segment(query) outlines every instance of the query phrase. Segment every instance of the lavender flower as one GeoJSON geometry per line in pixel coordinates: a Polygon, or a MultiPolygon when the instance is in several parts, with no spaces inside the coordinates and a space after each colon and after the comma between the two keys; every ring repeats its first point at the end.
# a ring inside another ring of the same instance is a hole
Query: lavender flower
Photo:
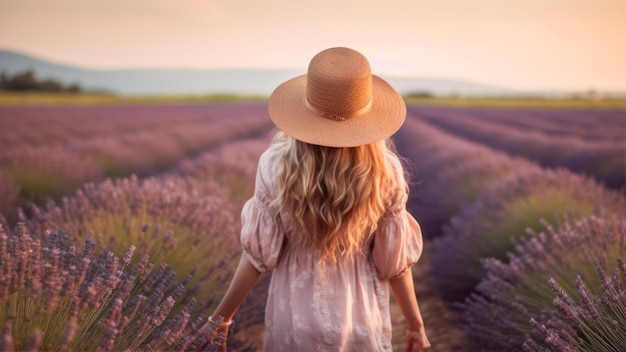
{"type": "Polygon", "coordinates": [[[136,248],[134,245],[131,245],[128,250],[123,259],[124,266],[125,265],[129,265],[131,261],[131,259],[136,248]]]}
{"type": "Polygon", "coordinates": [[[60,349],[63,350],[68,349],[74,338],[76,334],[78,327],[78,325],[75,320],[69,320],[63,332],[59,345],[60,349]]]}
{"type": "Polygon", "coordinates": [[[0,337],[0,350],[3,351],[12,351],[14,346],[13,343],[12,329],[12,325],[10,320],[9,320],[4,324],[4,328],[0,337]]]}
{"type": "Polygon", "coordinates": [[[32,334],[28,337],[28,340],[25,351],[30,352],[35,352],[40,350],[42,345],[43,338],[43,334],[41,330],[39,329],[35,329],[32,334]]]}

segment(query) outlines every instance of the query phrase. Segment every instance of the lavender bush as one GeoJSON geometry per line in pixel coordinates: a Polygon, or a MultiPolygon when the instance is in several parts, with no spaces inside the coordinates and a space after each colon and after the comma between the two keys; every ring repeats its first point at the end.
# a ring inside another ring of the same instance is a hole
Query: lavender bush
{"type": "MultiPolygon", "coordinates": [[[[87,240],[82,251],[78,250],[63,232],[53,231],[36,238],[31,237],[24,224],[19,224],[13,236],[0,227],[0,328],[0,351],[74,350],[89,351],[138,350],[187,350],[206,343],[215,330],[213,326],[203,327],[207,316],[197,316],[191,313],[191,308],[195,303],[195,299],[187,294],[186,287],[188,280],[176,281],[176,274],[165,263],[154,269],[145,256],[135,264],[131,265],[134,247],[130,247],[121,262],[112,252],[104,251],[96,254],[96,243],[87,240]],[[177,300],[185,306],[177,313],[172,315],[172,308],[177,300]]],[[[215,350],[220,338],[218,335],[216,344],[209,344],[206,350],[215,350]]]]}
{"type": "Polygon", "coordinates": [[[590,216],[576,220],[568,219],[555,228],[546,222],[542,232],[529,231],[527,239],[520,241],[506,261],[491,258],[482,260],[486,273],[476,290],[465,303],[460,304],[462,325],[473,342],[472,350],[497,351],[521,350],[522,346],[529,351],[622,351],[626,340],[626,287],[624,283],[625,270],[622,259],[626,253],[626,219],[622,214],[604,217],[590,216]],[[619,271],[610,277],[604,274],[607,264],[609,272],[615,270],[619,261],[619,271]],[[576,301],[572,298],[577,292],[580,298],[576,301]]]}
{"type": "Polygon", "coordinates": [[[481,258],[494,258],[506,261],[506,255],[515,248],[511,239],[518,238],[524,234],[527,228],[537,230],[542,226],[539,222],[542,218],[554,225],[558,217],[567,214],[578,217],[596,213],[601,209],[608,214],[626,212],[626,202],[621,194],[606,189],[592,180],[565,170],[530,170],[494,186],[482,194],[476,202],[452,219],[449,225],[444,228],[444,235],[434,241],[432,251],[432,263],[434,284],[444,299],[448,301],[463,301],[483,277],[485,272],[480,263],[481,258]]]}
{"type": "Polygon", "coordinates": [[[180,177],[170,176],[159,178],[155,177],[141,180],[135,177],[106,181],[100,184],[88,183],[73,197],[65,197],[59,205],[50,200],[43,209],[33,205],[29,217],[24,217],[32,231],[44,231],[48,229],[63,228],[73,241],[81,242],[86,237],[94,238],[98,248],[110,250],[121,256],[129,245],[135,244],[141,255],[148,255],[153,263],[168,263],[178,273],[181,279],[189,273],[198,272],[190,284],[194,285],[194,295],[203,303],[210,304],[209,299],[231,274],[234,266],[234,259],[241,253],[237,235],[239,226],[227,194],[219,186],[213,185],[210,196],[197,193],[193,180],[180,177]]]}

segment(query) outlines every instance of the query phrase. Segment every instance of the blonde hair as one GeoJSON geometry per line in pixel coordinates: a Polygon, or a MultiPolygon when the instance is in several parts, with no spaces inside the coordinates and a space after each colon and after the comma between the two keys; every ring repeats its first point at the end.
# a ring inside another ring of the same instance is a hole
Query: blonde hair
{"type": "Polygon", "coordinates": [[[273,204],[276,209],[280,209],[289,215],[297,238],[304,246],[318,251],[322,260],[335,263],[338,255],[350,256],[362,251],[365,242],[377,228],[377,224],[384,213],[393,188],[406,188],[406,183],[402,177],[402,184],[397,185],[390,169],[388,157],[397,158],[396,154],[391,152],[392,146],[389,140],[382,141],[358,147],[338,148],[308,144],[279,133],[274,143],[285,143],[285,151],[282,157],[279,179],[279,194],[273,204]]]}

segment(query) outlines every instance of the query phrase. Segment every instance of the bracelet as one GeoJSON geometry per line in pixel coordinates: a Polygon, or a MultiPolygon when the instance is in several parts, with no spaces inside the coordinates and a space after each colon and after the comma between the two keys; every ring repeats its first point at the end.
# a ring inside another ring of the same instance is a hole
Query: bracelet
{"type": "MultiPolygon", "coordinates": [[[[222,317],[219,318],[222,320],[218,325],[218,327],[226,327],[230,326],[233,322],[232,318],[229,322],[224,321],[222,317]]],[[[208,318],[208,322],[212,324],[216,324],[217,322],[213,320],[212,316],[209,316],[208,318]]]]}

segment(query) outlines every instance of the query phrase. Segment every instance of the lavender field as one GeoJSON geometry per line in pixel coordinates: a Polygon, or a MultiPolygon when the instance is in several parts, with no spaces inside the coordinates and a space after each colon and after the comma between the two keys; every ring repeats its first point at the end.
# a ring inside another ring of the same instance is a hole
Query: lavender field
{"type": "MultiPolygon", "coordinates": [[[[201,347],[213,332],[200,327],[226,288],[241,251],[239,244],[239,211],[252,192],[257,159],[270,142],[274,130],[263,103],[194,104],[103,106],[0,107],[0,350],[183,350],[201,347]]],[[[433,351],[483,350],[488,351],[516,350],[539,351],[586,350],[621,351],[626,345],[626,188],[626,118],[624,110],[505,109],[410,106],[406,123],[394,138],[399,151],[406,159],[413,183],[408,207],[423,227],[426,250],[413,272],[417,292],[433,351]]],[[[264,305],[269,277],[264,275],[236,316],[228,339],[233,351],[256,351],[262,345],[264,305]]],[[[392,305],[395,350],[404,351],[404,329],[400,311],[392,305]]]]}

